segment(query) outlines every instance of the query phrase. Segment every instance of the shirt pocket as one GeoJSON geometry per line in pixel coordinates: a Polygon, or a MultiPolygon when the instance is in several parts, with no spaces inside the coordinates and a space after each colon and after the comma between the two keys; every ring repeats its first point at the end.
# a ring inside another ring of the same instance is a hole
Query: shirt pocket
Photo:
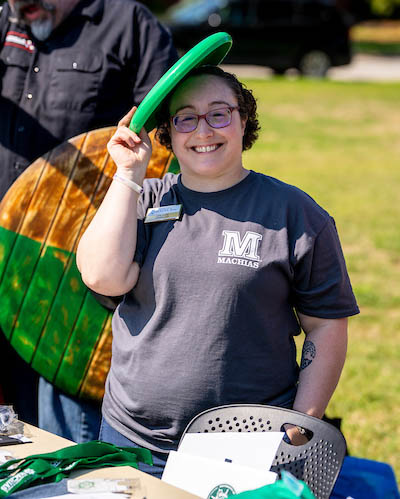
{"type": "Polygon", "coordinates": [[[69,51],[58,51],[53,57],[52,71],[49,88],[47,96],[48,104],[51,109],[67,110],[73,110],[81,112],[92,112],[95,110],[101,84],[101,78],[103,63],[101,54],[88,51],[82,52],[73,52],[69,51]]]}
{"type": "Polygon", "coordinates": [[[0,80],[1,94],[4,98],[8,98],[14,102],[18,102],[22,95],[24,88],[26,75],[32,59],[32,54],[27,51],[20,48],[8,46],[5,45],[0,55],[0,80]]]}

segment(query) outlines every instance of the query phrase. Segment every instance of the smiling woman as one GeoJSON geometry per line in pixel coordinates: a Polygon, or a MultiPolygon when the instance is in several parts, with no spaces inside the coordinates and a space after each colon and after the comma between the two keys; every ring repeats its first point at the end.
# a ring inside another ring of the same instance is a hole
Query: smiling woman
{"type": "Polygon", "coordinates": [[[180,167],[187,187],[197,191],[210,192],[231,187],[247,176],[248,171],[244,169],[242,162],[242,145],[246,122],[246,117],[241,117],[238,107],[238,102],[232,90],[220,77],[205,74],[192,77],[183,82],[172,98],[169,106],[173,125],[170,129],[172,149],[179,160],[180,167]],[[224,126],[212,126],[213,121],[224,126]],[[195,126],[188,127],[188,122],[195,126]]]}
{"type": "MultiPolygon", "coordinates": [[[[345,360],[347,337],[347,317],[358,313],[333,219],[305,193],[276,179],[247,170],[243,163],[243,151],[254,143],[259,129],[254,96],[234,76],[215,66],[202,66],[191,71],[166,98],[158,118],[158,138],[176,154],[181,168],[180,175],[166,174],[163,179],[143,180],[151,153],[151,145],[145,129],[138,134],[127,128],[136,108],[123,118],[108,145],[108,149],[117,166],[117,177],[110,187],[98,211],[79,243],[77,261],[84,283],[100,294],[125,296],[113,316],[113,354],[103,405],[103,424],[99,438],[120,445],[140,445],[156,452],[157,464],[150,472],[160,477],[169,451],[176,448],[183,430],[194,415],[210,407],[234,403],[258,403],[288,407],[321,418],[337,383],[345,360]],[[297,365],[294,338],[303,328],[307,336],[301,366],[297,365]]],[[[289,427],[286,433],[293,443],[303,443],[305,436],[295,427],[289,427]]]]}

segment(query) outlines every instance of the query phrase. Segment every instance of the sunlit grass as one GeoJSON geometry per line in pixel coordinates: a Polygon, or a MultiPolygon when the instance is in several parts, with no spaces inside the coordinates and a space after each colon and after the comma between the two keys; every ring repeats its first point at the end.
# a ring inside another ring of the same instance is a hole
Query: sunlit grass
{"type": "Polygon", "coordinates": [[[334,216],[341,239],[352,283],[361,311],[360,315],[350,319],[348,357],[338,388],[328,408],[327,416],[343,418],[342,427],[351,455],[387,462],[393,466],[399,480],[400,474],[400,346],[399,338],[400,322],[400,84],[343,83],[326,81],[289,80],[278,79],[245,81],[257,96],[262,128],[259,140],[253,148],[245,154],[246,167],[280,178],[303,189],[334,216]]]}

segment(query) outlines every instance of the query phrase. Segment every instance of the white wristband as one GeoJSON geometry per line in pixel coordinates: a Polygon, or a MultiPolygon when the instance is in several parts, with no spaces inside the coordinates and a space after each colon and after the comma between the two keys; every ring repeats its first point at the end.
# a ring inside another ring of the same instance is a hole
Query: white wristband
{"type": "Polygon", "coordinates": [[[136,183],[125,177],[118,174],[118,173],[114,173],[113,180],[116,180],[122,183],[138,194],[142,194],[143,190],[143,187],[142,187],[136,183]]]}

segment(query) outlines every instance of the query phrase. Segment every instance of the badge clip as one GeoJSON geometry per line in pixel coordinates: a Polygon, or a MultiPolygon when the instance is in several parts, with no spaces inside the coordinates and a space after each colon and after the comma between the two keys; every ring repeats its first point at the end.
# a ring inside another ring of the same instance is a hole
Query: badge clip
{"type": "Polygon", "coordinates": [[[177,220],[180,218],[182,210],[182,205],[181,204],[177,205],[173,205],[165,206],[150,208],[147,210],[145,220],[144,218],[144,223],[162,222],[163,221],[177,220]]]}

